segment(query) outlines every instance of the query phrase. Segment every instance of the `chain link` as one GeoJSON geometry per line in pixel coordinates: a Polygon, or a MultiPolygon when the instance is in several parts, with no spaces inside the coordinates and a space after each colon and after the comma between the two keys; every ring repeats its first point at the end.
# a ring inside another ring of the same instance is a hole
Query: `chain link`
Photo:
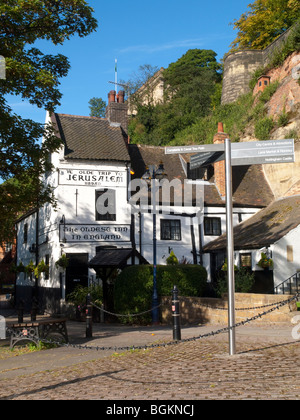
{"type": "Polygon", "coordinates": [[[264,312],[247,319],[238,323],[231,327],[226,327],[204,334],[190,338],[183,339],[179,341],[173,341],[147,345],[141,346],[108,346],[109,347],[101,346],[92,346],[72,344],[69,343],[65,344],[57,341],[42,339],[39,340],[44,343],[56,345],[60,347],[69,347],[83,350],[106,351],[116,351],[145,350],[157,348],[164,347],[172,346],[184,343],[189,342],[195,341],[224,333],[229,332],[230,329],[234,329],[247,324],[255,320],[259,319],[268,314],[275,311],[284,306],[294,301],[299,299],[299,293],[293,297],[285,301],[280,302],[274,307],[264,312]]]}
{"type": "Polygon", "coordinates": [[[161,304],[151,309],[140,313],[134,314],[118,314],[111,312],[108,311],[98,306],[93,303],[91,303],[93,307],[94,307],[99,310],[110,315],[118,317],[137,317],[151,312],[163,306],[163,304],[161,304]]]}
{"type": "MultiPolygon", "coordinates": [[[[251,307],[239,308],[235,308],[235,311],[248,311],[253,310],[262,309],[275,306],[282,303],[289,303],[289,300],[284,300],[286,301],[281,301],[270,304],[263,305],[259,306],[251,307]]],[[[200,303],[194,303],[193,306],[199,306],[204,307],[208,309],[224,311],[228,311],[228,308],[215,307],[204,303],[198,302],[200,303]]],[[[179,298],[183,301],[189,302],[188,298],[184,297],[181,297],[179,298]]]]}

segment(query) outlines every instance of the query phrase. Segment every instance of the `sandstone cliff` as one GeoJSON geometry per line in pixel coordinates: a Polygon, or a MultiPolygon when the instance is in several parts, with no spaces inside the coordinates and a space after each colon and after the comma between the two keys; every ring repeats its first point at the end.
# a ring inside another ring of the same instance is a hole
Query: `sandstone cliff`
{"type": "MultiPolygon", "coordinates": [[[[271,70],[265,74],[270,78],[270,83],[279,82],[278,88],[272,97],[266,105],[267,115],[273,119],[275,128],[271,131],[270,140],[289,138],[295,138],[295,155],[296,159],[294,164],[286,164],[264,165],[264,170],[268,180],[276,198],[300,194],[300,52],[295,52],[286,59],[282,66],[271,70]],[[284,114],[286,122],[280,125],[279,121],[284,114]]],[[[253,123],[247,127],[245,136],[241,141],[252,141],[255,139],[253,123]]],[[[255,96],[260,94],[258,83],[252,92],[255,96]]]]}

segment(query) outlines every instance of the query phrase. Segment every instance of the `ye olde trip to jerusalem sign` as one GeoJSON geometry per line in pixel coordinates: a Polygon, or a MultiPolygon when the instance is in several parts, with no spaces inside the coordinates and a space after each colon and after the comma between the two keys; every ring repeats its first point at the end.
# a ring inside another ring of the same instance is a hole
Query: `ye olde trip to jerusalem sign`
{"type": "Polygon", "coordinates": [[[65,225],[60,225],[60,241],[65,241],[69,243],[76,242],[130,242],[130,225],[104,225],[72,224],[67,224],[65,225]]]}
{"type": "Polygon", "coordinates": [[[59,169],[59,184],[62,185],[85,186],[90,186],[94,187],[101,186],[126,186],[126,172],[116,171],[91,170],[73,169],[59,169]]]}

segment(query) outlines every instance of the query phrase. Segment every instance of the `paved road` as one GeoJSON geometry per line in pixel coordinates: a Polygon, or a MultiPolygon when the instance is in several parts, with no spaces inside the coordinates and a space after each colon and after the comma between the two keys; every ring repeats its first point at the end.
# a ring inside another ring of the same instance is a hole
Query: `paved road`
{"type": "MultiPolygon", "coordinates": [[[[165,347],[125,352],[84,350],[69,348],[53,349],[0,360],[0,399],[25,400],[51,399],[56,400],[96,399],[101,400],[164,400],[177,401],[181,400],[254,399],[299,399],[300,391],[300,359],[299,342],[292,337],[293,324],[289,324],[278,326],[262,324],[258,326],[248,325],[237,329],[237,355],[228,356],[228,334],[222,334],[198,340],[165,347]]],[[[168,342],[172,340],[172,332],[168,327],[144,328],[137,328],[117,326],[94,326],[94,339],[87,342],[84,337],[85,324],[69,323],[68,327],[71,343],[85,343],[92,346],[126,346],[168,342]]],[[[220,328],[219,326],[182,328],[182,339],[195,337],[220,328]]]]}

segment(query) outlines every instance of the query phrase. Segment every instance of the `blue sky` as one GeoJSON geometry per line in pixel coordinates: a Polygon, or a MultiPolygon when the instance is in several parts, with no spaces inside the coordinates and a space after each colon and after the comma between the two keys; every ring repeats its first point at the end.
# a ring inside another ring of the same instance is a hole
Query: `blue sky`
{"type": "MultiPolygon", "coordinates": [[[[112,2],[106,2],[99,0],[87,0],[88,4],[95,9],[95,16],[99,24],[98,31],[87,37],[82,39],[76,36],[62,46],[55,47],[51,42],[40,42],[36,45],[45,53],[64,54],[70,59],[71,69],[68,76],[62,79],[60,89],[63,94],[61,104],[56,111],[62,113],[78,115],[89,115],[88,101],[93,97],[102,97],[106,102],[108,93],[115,86],[107,82],[115,80],[115,59],[118,59],[118,79],[128,80],[133,73],[137,71],[140,65],[148,64],[159,67],[167,67],[171,63],[176,61],[187,51],[194,48],[214,50],[217,54],[217,59],[221,60],[237,34],[230,23],[239,18],[246,11],[250,0],[216,0],[212,1],[194,0],[138,0],[116,0],[112,2]]],[[[17,97],[10,97],[9,102],[15,113],[25,118],[29,118],[44,123],[46,112],[33,106],[17,97]]]]}

